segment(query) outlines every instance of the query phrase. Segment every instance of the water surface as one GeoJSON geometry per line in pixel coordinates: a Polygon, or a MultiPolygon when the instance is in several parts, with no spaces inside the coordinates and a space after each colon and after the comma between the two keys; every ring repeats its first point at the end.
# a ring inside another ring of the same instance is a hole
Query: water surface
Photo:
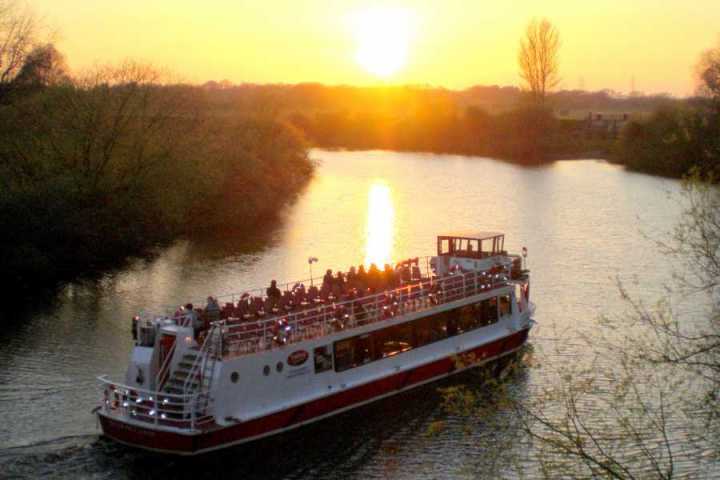
{"type": "MultiPolygon", "coordinates": [[[[458,156],[380,152],[312,152],[319,165],[318,173],[275,230],[205,242],[179,241],[149,260],[136,260],[98,280],[68,284],[55,298],[26,305],[24,311],[4,315],[0,341],[0,472],[21,476],[138,477],[163,475],[200,477],[232,472],[245,477],[400,478],[474,478],[494,475],[505,467],[492,464],[501,445],[515,444],[512,431],[504,430],[502,443],[491,421],[508,426],[512,420],[501,416],[483,422],[447,414],[434,385],[283,437],[189,463],[143,454],[99,440],[96,423],[90,412],[99,397],[94,378],[101,373],[122,377],[131,346],[129,320],[137,311],[158,311],[212,294],[239,292],[251,287],[266,286],[270,279],[289,280],[309,277],[308,256],[318,257],[313,274],[366,262],[382,262],[433,254],[436,235],[450,232],[505,231],[507,250],[518,252],[526,245],[539,326],[530,338],[545,365],[583,358],[588,352],[573,332],[595,328],[594,319],[603,314],[622,315],[626,308],[620,299],[614,279],[622,278],[637,295],[652,300],[664,295],[663,285],[669,278],[670,266],[646,236],[669,230],[677,218],[679,182],[625,171],[600,160],[561,161],[541,168],[525,168],[489,159],[458,156]],[[444,422],[444,428],[435,436],[425,435],[433,422],[444,422]],[[563,344],[556,346],[557,331],[563,332],[563,344]]],[[[532,369],[512,381],[520,395],[550,380],[542,369],[532,369]]]]}

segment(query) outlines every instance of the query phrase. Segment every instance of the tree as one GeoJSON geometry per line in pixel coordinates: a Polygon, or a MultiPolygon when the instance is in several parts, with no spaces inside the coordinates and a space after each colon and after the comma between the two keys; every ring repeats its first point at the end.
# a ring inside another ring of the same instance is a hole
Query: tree
{"type": "Polygon", "coordinates": [[[527,26],[524,37],[520,42],[520,49],[518,55],[518,62],[520,69],[520,75],[535,101],[540,104],[544,104],[548,92],[559,84],[559,67],[558,60],[560,44],[559,31],[546,19],[533,19],[527,26]]]}
{"type": "Polygon", "coordinates": [[[708,50],[703,53],[697,68],[697,72],[700,82],[699,93],[711,97],[720,103],[720,42],[717,47],[708,50]]]}
{"type": "Polygon", "coordinates": [[[70,78],[68,74],[68,70],[64,55],[57,50],[53,44],[49,43],[36,47],[27,54],[23,64],[14,81],[17,85],[38,87],[39,86],[52,86],[70,82],[70,78]]]}
{"type": "Polygon", "coordinates": [[[33,47],[37,31],[37,23],[35,17],[28,11],[21,9],[18,3],[13,0],[0,0],[0,103],[5,101],[12,82],[24,64],[27,55],[33,47]]]}

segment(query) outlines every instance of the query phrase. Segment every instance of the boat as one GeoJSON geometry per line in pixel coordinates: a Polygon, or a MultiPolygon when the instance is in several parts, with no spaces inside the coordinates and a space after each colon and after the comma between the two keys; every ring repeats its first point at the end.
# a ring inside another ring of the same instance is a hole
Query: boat
{"type": "Polygon", "coordinates": [[[503,233],[437,236],[437,255],[403,260],[384,272],[371,267],[360,280],[357,272],[341,277],[340,287],[325,279],[321,287],[315,279],[276,286],[281,295],[268,289],[209,299],[205,309],[181,309],[161,315],[135,316],[131,323],[135,340],[125,378],[119,382],[104,375],[98,378],[102,398],[95,411],[104,436],[128,446],[169,454],[194,455],[225,448],[294,429],[481,365],[498,364],[517,355],[527,341],[535,308],[531,301],[525,247],[521,255],[505,252],[503,233]]]}

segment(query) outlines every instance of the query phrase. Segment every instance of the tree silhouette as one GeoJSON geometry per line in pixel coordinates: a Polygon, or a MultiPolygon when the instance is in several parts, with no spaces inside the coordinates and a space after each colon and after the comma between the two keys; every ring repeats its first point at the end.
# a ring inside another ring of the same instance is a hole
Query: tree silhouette
{"type": "Polygon", "coordinates": [[[559,84],[559,70],[558,57],[560,45],[559,32],[547,19],[533,19],[527,26],[524,38],[520,42],[520,49],[518,55],[518,61],[520,69],[520,74],[526,85],[525,86],[530,92],[537,103],[544,104],[548,91],[559,84]]]}

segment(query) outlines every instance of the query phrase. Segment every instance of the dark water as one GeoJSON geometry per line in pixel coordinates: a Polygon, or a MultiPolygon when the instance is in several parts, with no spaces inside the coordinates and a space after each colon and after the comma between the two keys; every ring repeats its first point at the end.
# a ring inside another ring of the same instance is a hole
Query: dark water
{"type": "MultiPolygon", "coordinates": [[[[595,328],[593,320],[602,314],[621,315],[626,309],[618,294],[615,277],[625,281],[633,293],[652,301],[663,295],[671,268],[646,236],[670,230],[679,213],[677,181],[630,173],[598,160],[562,161],[547,167],[529,169],[481,158],[381,152],[313,152],[320,165],[317,175],[275,231],[205,243],[178,242],[150,260],[137,260],[99,280],[68,285],[55,299],[39,299],[21,312],[4,313],[0,339],[0,476],[112,478],[218,476],[232,472],[236,478],[335,478],[342,476],[361,478],[491,478],[505,472],[511,462],[524,462],[524,443],[513,433],[512,420],[502,413],[481,421],[447,413],[436,387],[430,386],[279,438],[190,461],[151,456],[117,446],[99,438],[92,410],[99,396],[94,379],[97,374],[123,375],[131,344],[128,319],[139,310],[158,311],[193,299],[265,285],[271,278],[290,280],[309,277],[307,256],[320,257],[314,273],[368,261],[378,262],[432,254],[437,233],[495,230],[506,232],[506,247],[513,252],[527,245],[533,277],[532,294],[539,324],[530,339],[545,365],[584,359],[585,347],[573,334],[595,328]],[[439,421],[443,426],[435,436],[426,433],[439,421]],[[558,330],[564,332],[562,346],[555,343],[558,330]]],[[[543,368],[531,369],[510,380],[518,395],[551,381],[543,368]]]]}

